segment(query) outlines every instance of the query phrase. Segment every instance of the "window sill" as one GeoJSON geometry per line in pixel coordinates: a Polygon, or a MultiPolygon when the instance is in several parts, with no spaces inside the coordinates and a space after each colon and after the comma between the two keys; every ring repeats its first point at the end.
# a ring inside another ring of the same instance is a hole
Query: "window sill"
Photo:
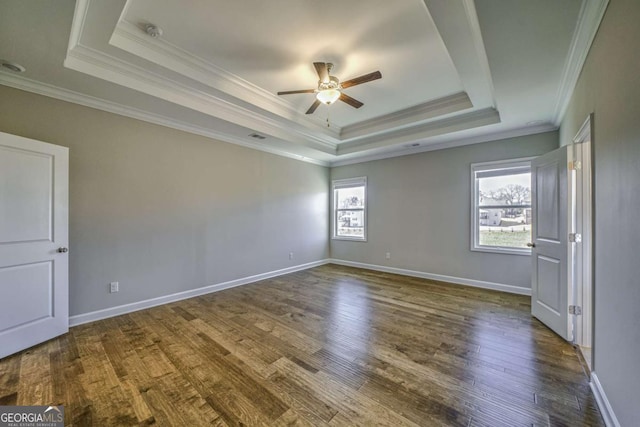
{"type": "Polygon", "coordinates": [[[333,240],[347,241],[360,242],[367,242],[367,239],[365,238],[354,238],[338,236],[333,236],[332,239],[333,240]]]}
{"type": "Polygon", "coordinates": [[[527,248],[511,248],[497,247],[479,246],[471,247],[471,251],[479,252],[498,253],[496,254],[512,255],[531,256],[531,250],[527,248]]]}

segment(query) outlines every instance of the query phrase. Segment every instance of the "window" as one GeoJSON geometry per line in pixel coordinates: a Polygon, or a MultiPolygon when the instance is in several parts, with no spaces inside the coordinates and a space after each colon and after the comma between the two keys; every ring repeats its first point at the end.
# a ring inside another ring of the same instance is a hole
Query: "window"
{"type": "Polygon", "coordinates": [[[520,254],[527,255],[532,253],[526,244],[531,241],[531,172],[530,159],[520,159],[516,160],[471,164],[472,190],[472,229],[471,250],[504,253],[520,254]]]}
{"type": "Polygon", "coordinates": [[[333,181],[333,238],[337,239],[366,241],[366,176],[357,178],[338,180],[333,181]]]}

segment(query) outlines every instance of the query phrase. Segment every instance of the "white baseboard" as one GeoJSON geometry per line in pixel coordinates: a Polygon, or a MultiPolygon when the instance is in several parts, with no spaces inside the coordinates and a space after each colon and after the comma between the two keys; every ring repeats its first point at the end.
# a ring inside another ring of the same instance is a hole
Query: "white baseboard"
{"type": "Polygon", "coordinates": [[[275,277],[282,275],[331,263],[365,269],[379,271],[452,283],[525,295],[531,295],[530,289],[510,285],[429,273],[357,262],[335,259],[325,259],[269,272],[181,292],[132,303],[72,316],[69,319],[69,326],[71,327],[132,312],[215,292],[275,277]]]}
{"type": "Polygon", "coordinates": [[[598,378],[596,373],[592,371],[591,378],[590,387],[594,394],[597,403],[604,420],[607,427],[620,427],[620,423],[619,423],[611,405],[598,378]]]}
{"type": "Polygon", "coordinates": [[[72,316],[69,319],[69,326],[71,327],[132,312],[186,299],[219,291],[287,274],[298,271],[304,270],[322,265],[328,264],[330,261],[326,259],[268,272],[199,288],[127,304],[72,316]]]}
{"type": "Polygon", "coordinates": [[[376,265],[337,259],[330,259],[329,262],[335,264],[360,268],[408,276],[428,279],[475,287],[494,290],[523,295],[531,295],[531,289],[511,285],[450,276],[418,271],[404,269],[392,267],[376,265]]]}

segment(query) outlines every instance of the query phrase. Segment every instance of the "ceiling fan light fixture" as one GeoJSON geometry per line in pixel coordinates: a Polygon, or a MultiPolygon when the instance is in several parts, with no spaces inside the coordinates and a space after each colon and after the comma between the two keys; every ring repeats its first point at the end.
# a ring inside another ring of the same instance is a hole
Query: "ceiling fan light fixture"
{"type": "Polygon", "coordinates": [[[328,105],[332,104],[339,99],[341,94],[339,90],[334,88],[322,90],[317,93],[316,98],[321,102],[328,105]]]}

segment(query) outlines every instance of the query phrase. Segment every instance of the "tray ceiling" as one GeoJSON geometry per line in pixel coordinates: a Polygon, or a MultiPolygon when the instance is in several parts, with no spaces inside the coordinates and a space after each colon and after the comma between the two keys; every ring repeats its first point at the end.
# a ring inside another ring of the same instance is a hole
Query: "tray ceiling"
{"type": "Polygon", "coordinates": [[[173,0],[80,0],[43,3],[34,1],[7,2],[0,6],[0,57],[22,63],[28,71],[19,75],[0,71],[0,83],[283,155],[323,164],[342,164],[556,129],[606,5],[606,0],[539,0],[535,2],[506,0],[405,0],[392,3],[381,0],[293,2],[287,0],[231,2],[196,0],[186,3],[173,0]],[[344,90],[365,105],[357,110],[340,101],[330,106],[321,105],[312,116],[304,114],[314,100],[314,94],[276,96],[277,91],[315,88],[318,78],[311,63],[315,61],[335,63],[332,74],[344,81],[379,69],[383,78],[344,90]],[[144,30],[149,22],[163,29],[162,37],[152,38],[144,30]],[[249,136],[255,132],[267,138],[258,140],[249,136]]]}

